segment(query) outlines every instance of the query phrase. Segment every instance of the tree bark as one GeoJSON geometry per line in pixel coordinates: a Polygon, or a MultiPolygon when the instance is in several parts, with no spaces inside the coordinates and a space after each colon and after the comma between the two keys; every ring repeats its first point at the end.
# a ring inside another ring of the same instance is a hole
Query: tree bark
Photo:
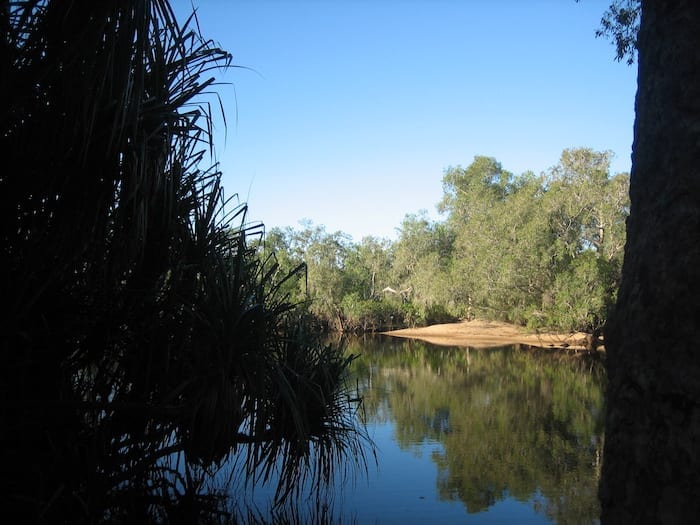
{"type": "Polygon", "coordinates": [[[643,0],[639,41],[639,66],[630,191],[631,203],[623,276],[617,306],[607,329],[608,371],[609,378],[605,449],[601,493],[602,523],[695,523],[700,515],[700,348],[697,329],[700,325],[700,3],[696,0],[643,0]]]}

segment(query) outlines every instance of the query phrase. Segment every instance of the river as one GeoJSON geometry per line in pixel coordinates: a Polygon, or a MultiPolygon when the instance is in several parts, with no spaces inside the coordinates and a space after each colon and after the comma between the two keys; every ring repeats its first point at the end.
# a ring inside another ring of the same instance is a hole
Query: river
{"type": "MultiPolygon", "coordinates": [[[[366,524],[458,524],[531,523],[584,524],[597,523],[600,511],[597,496],[604,439],[603,395],[605,379],[602,363],[595,359],[518,346],[481,349],[436,346],[415,340],[374,337],[349,341],[348,351],[360,355],[353,363],[351,380],[363,396],[363,407],[358,413],[376,446],[377,462],[369,458],[367,473],[358,474],[353,481],[335,487],[329,511],[324,511],[323,521],[366,524]]],[[[257,499],[265,495],[264,490],[256,492],[257,499]]]]}

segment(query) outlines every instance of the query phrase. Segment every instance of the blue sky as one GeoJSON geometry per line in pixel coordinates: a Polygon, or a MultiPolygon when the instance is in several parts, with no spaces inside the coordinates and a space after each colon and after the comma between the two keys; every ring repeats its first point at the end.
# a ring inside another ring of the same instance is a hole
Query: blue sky
{"type": "Polygon", "coordinates": [[[594,35],[609,0],[379,0],[257,0],[177,0],[172,2],[181,21],[195,5],[202,33],[231,53],[238,67],[216,75],[225,84],[217,88],[227,113],[227,133],[219,118],[215,145],[227,194],[236,193],[249,204],[250,219],[263,221],[267,227],[298,226],[302,218],[351,234],[356,242],[366,235],[394,238],[404,215],[426,209],[433,218],[440,218],[434,207],[442,197],[442,175],[447,166],[468,165],[475,155],[493,156],[513,173],[545,171],[557,163],[563,148],[581,146],[614,151],[613,172],[629,171],[637,69],[614,61],[614,46],[594,35]]]}

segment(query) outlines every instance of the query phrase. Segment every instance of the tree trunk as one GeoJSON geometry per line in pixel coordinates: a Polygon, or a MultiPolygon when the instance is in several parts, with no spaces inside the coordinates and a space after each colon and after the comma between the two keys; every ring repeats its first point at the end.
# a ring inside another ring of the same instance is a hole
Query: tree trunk
{"type": "Polygon", "coordinates": [[[643,0],[639,41],[639,70],[630,194],[631,211],[627,226],[627,245],[618,304],[607,331],[609,381],[606,438],[601,493],[602,523],[695,523],[700,515],[700,349],[697,330],[700,323],[700,3],[696,0],[643,0]]]}

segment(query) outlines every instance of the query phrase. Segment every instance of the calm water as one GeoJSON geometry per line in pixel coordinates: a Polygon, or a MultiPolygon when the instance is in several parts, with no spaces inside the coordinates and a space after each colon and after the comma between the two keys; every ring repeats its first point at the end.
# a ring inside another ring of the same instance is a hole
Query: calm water
{"type": "Polygon", "coordinates": [[[370,437],[376,442],[378,464],[370,463],[368,476],[359,476],[355,482],[336,488],[332,513],[344,523],[375,524],[596,523],[599,515],[597,492],[603,445],[603,395],[604,373],[600,363],[581,358],[511,346],[485,350],[435,346],[422,342],[390,338],[374,338],[350,342],[348,350],[361,356],[353,363],[354,380],[364,397],[364,416],[370,437]]]}

